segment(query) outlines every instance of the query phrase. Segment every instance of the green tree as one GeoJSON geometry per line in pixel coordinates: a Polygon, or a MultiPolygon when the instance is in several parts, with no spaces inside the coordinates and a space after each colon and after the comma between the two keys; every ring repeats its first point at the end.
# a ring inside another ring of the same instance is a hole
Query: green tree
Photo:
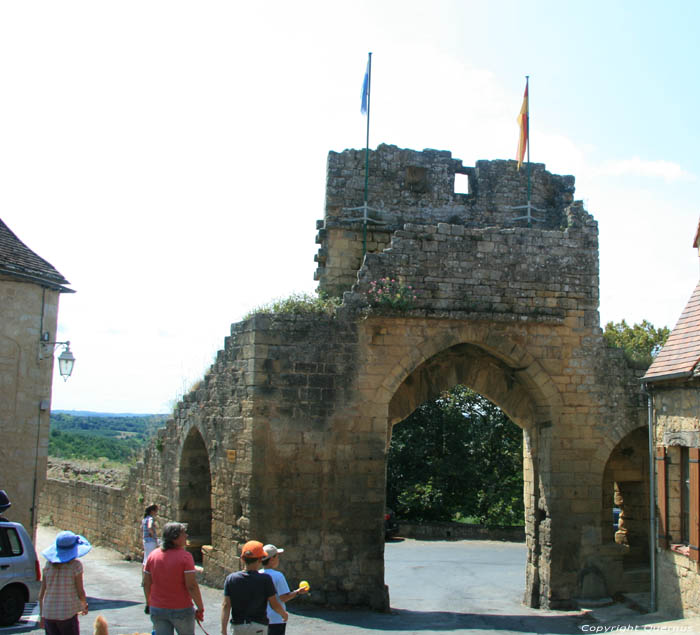
{"type": "Polygon", "coordinates": [[[426,402],[402,423],[394,427],[387,466],[387,504],[402,518],[418,520],[451,520],[457,518],[472,518],[481,523],[492,525],[523,524],[522,432],[498,407],[466,387],[458,386],[433,401],[426,402]]]}
{"type": "Polygon", "coordinates": [[[647,320],[643,320],[640,324],[628,325],[624,319],[618,323],[609,322],[605,325],[604,338],[608,346],[620,348],[624,351],[625,356],[635,367],[646,368],[650,365],[658,352],[663,346],[668,338],[671,330],[667,327],[657,328],[647,320]]]}

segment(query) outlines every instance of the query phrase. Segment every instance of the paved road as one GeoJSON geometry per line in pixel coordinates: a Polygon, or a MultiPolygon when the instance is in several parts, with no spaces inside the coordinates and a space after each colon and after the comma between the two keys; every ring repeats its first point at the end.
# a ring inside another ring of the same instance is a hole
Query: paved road
{"type": "MultiPolygon", "coordinates": [[[[409,540],[397,540],[386,544],[386,580],[390,590],[392,612],[381,614],[365,611],[332,611],[304,607],[301,601],[290,602],[290,618],[287,632],[291,635],[355,635],[377,632],[406,635],[417,634],[467,633],[473,635],[497,632],[503,635],[530,633],[557,634],[582,633],[581,627],[594,621],[582,612],[554,612],[532,610],[521,605],[524,583],[525,546],[521,544],[483,541],[429,542],[409,540]]],[[[139,564],[122,560],[117,552],[96,546],[83,560],[90,613],[80,618],[82,634],[90,634],[96,616],[101,613],[108,621],[111,635],[152,631],[150,621],[144,613],[139,564]]],[[[219,610],[222,590],[202,586],[205,608],[204,628],[211,635],[220,635],[219,610]]],[[[50,527],[40,527],[37,541],[40,551],[52,542],[58,530],[50,527]]],[[[26,616],[23,626],[0,630],[10,633],[27,632],[37,627],[31,616],[26,616]]]]}

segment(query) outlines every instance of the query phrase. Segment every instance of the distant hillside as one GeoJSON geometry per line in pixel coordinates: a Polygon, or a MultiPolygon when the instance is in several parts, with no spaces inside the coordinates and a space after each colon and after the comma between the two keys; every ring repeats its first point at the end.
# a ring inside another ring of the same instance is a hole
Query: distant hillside
{"type": "Polygon", "coordinates": [[[77,459],[106,459],[123,463],[132,462],[157,429],[165,425],[168,415],[161,414],[153,415],[133,415],[100,413],[72,414],[67,411],[53,411],[50,416],[49,456],[58,458],[77,459]]]}
{"type": "Polygon", "coordinates": [[[167,417],[167,414],[159,413],[109,413],[88,411],[70,410],[52,410],[52,413],[56,413],[67,414],[80,417],[106,417],[110,418],[133,417],[167,417]]]}

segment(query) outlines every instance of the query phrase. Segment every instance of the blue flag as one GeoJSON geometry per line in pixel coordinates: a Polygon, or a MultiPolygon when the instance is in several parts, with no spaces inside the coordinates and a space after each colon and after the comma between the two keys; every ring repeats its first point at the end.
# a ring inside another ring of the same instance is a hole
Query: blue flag
{"type": "Polygon", "coordinates": [[[366,71],[364,77],[363,83],[362,94],[361,113],[366,115],[368,111],[369,92],[370,68],[370,61],[368,60],[366,71]]]}

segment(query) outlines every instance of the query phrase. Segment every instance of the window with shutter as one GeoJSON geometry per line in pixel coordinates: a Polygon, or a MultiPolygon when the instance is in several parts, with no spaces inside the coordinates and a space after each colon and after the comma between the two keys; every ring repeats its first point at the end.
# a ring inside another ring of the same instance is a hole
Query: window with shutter
{"type": "Polygon", "coordinates": [[[668,512],[667,514],[668,502],[667,473],[666,458],[666,447],[659,445],[656,449],[656,476],[657,490],[658,520],[658,538],[660,548],[668,548],[668,512]]]}
{"type": "Polygon", "coordinates": [[[691,560],[700,561],[700,448],[689,448],[689,523],[689,553],[691,560]]]}

